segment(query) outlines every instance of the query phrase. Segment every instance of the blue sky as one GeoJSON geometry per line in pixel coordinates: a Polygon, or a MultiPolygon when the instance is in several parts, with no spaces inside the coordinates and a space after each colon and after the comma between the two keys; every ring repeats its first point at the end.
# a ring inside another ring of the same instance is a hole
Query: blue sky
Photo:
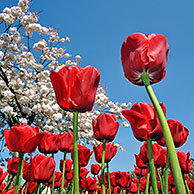
{"type": "MultiPolygon", "coordinates": [[[[115,102],[130,102],[134,103],[143,101],[150,102],[144,87],[136,86],[132,84],[124,77],[120,60],[120,50],[122,43],[127,36],[135,32],[148,33],[156,33],[166,35],[170,48],[166,71],[167,71],[166,77],[163,81],[153,85],[153,87],[160,101],[166,104],[167,110],[167,118],[181,121],[189,130],[190,134],[186,143],[181,149],[186,152],[191,152],[191,157],[194,157],[194,143],[192,140],[194,137],[194,88],[193,90],[194,76],[193,58],[194,54],[194,13],[193,15],[194,2],[190,0],[183,4],[182,1],[169,1],[165,0],[161,1],[157,0],[153,1],[105,0],[84,0],[80,1],[72,0],[68,1],[64,0],[32,0],[31,11],[41,11],[39,22],[45,26],[58,28],[61,36],[67,35],[71,37],[71,43],[67,45],[67,51],[74,55],[80,54],[82,58],[81,66],[85,66],[89,64],[96,67],[100,70],[101,76],[100,84],[107,87],[107,92],[111,100],[115,102]]],[[[121,126],[115,141],[120,142],[126,148],[126,152],[119,151],[117,155],[111,162],[110,170],[129,170],[133,170],[134,161],[134,154],[139,153],[139,149],[142,143],[137,141],[133,136],[131,129],[126,129],[121,126]]],[[[7,6],[16,4],[17,0],[1,0],[0,10],[7,6]]]]}

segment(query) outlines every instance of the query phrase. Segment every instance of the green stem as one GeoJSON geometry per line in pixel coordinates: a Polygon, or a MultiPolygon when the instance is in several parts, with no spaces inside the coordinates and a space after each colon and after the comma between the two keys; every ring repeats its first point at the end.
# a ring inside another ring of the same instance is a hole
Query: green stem
{"type": "Polygon", "coordinates": [[[152,143],[151,139],[148,139],[147,141],[147,145],[149,157],[149,166],[151,174],[151,180],[154,193],[154,194],[158,194],[157,182],[156,177],[154,163],[152,149],[152,143]]]}
{"type": "Polygon", "coordinates": [[[149,182],[150,174],[150,170],[148,170],[146,181],[145,194],[148,194],[149,188],[149,182]]]}
{"type": "Polygon", "coordinates": [[[163,182],[163,181],[161,177],[159,169],[157,167],[157,172],[159,177],[161,188],[162,194],[164,194],[164,190],[163,185],[164,187],[163,182]]]}
{"type": "MultiPolygon", "coordinates": [[[[55,169],[53,172],[53,176],[52,185],[51,194],[54,194],[54,190],[55,182],[55,169]]],[[[54,152],[52,155],[52,156],[54,160],[54,152]]]]}
{"type": "Polygon", "coordinates": [[[21,183],[22,179],[23,167],[23,159],[22,161],[20,173],[19,182],[18,188],[20,188],[21,183]]]}
{"type": "Polygon", "coordinates": [[[105,160],[105,150],[106,140],[103,140],[103,144],[102,157],[101,171],[102,181],[102,194],[105,194],[105,179],[104,174],[105,160]]]}
{"type": "Polygon", "coordinates": [[[109,194],[111,194],[111,184],[110,179],[109,168],[109,164],[107,162],[107,170],[108,180],[109,194]]]}
{"type": "Polygon", "coordinates": [[[16,177],[16,181],[15,185],[14,194],[18,194],[17,193],[19,182],[19,180],[21,169],[23,159],[24,153],[20,152],[19,155],[19,160],[18,169],[16,177]]]}
{"type": "Polygon", "coordinates": [[[36,189],[35,190],[35,194],[39,194],[40,190],[40,183],[37,183],[36,189]]]}
{"type": "Polygon", "coordinates": [[[169,157],[168,148],[167,150],[167,156],[166,160],[165,173],[165,179],[164,177],[165,181],[165,184],[164,182],[165,186],[164,184],[165,190],[165,194],[168,194],[168,183],[169,169],[169,157]]]}
{"type": "Polygon", "coordinates": [[[171,162],[171,166],[175,183],[177,194],[186,194],[185,187],[184,189],[184,184],[182,174],[177,156],[175,147],[171,133],[165,116],[161,107],[158,101],[150,84],[149,79],[149,75],[145,73],[141,77],[143,81],[146,88],[148,94],[153,104],[161,124],[166,143],[169,153],[169,158],[171,162]]]}
{"type": "Polygon", "coordinates": [[[78,159],[78,112],[74,111],[76,112],[73,112],[73,175],[74,177],[73,186],[74,184],[73,188],[74,194],[79,194],[79,176],[78,159]]]}
{"type": "Polygon", "coordinates": [[[63,167],[62,177],[61,188],[61,194],[63,194],[64,187],[65,173],[65,164],[66,156],[66,152],[64,152],[64,156],[63,167]]]}
{"type": "Polygon", "coordinates": [[[142,174],[142,169],[141,167],[140,175],[138,179],[138,187],[137,194],[140,194],[140,182],[142,174]]]}
{"type": "Polygon", "coordinates": [[[15,176],[11,175],[10,174],[9,180],[7,184],[3,190],[3,191],[7,191],[9,187],[15,176]]]}
{"type": "Polygon", "coordinates": [[[47,185],[46,188],[47,186],[46,190],[46,194],[48,193],[48,191],[49,187],[47,185]]]}
{"type": "Polygon", "coordinates": [[[25,194],[27,194],[28,185],[28,181],[25,188],[25,194]]]}
{"type": "Polygon", "coordinates": [[[183,173],[183,177],[185,184],[187,192],[187,194],[190,194],[190,190],[188,184],[184,175],[183,173]]]}

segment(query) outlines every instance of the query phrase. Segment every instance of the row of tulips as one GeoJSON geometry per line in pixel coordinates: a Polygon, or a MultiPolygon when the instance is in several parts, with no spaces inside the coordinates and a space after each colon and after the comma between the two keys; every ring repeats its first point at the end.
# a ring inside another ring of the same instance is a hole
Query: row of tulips
{"type": "MultiPolygon", "coordinates": [[[[157,99],[150,84],[156,83],[160,81],[164,78],[166,73],[165,69],[167,61],[169,47],[166,39],[163,35],[135,33],[127,37],[122,46],[121,51],[121,60],[126,78],[134,84],[145,87],[153,105],[146,102],[137,103],[129,110],[122,111],[122,115],[130,122],[133,133],[136,139],[140,141],[145,141],[140,150],[140,154],[136,155],[136,164],[140,171],[137,179],[131,179],[129,173],[125,172],[121,172],[109,173],[109,162],[115,156],[117,149],[111,141],[113,141],[120,125],[116,122],[116,118],[113,114],[102,113],[98,116],[97,121],[93,120],[93,137],[102,143],[93,147],[94,154],[97,162],[101,164],[101,174],[98,178],[98,182],[95,177],[86,177],[87,171],[85,167],[88,164],[92,151],[84,146],[78,145],[78,118],[79,114],[92,110],[94,104],[96,92],[100,79],[99,71],[95,68],[90,66],[83,68],[75,66],[66,66],[57,72],[52,71],[50,76],[58,104],[63,110],[73,112],[73,133],[67,132],[59,135],[46,132],[39,133],[39,128],[26,125],[16,125],[9,130],[5,128],[4,135],[8,148],[12,151],[19,152],[19,157],[14,194],[21,191],[21,185],[22,173],[24,169],[23,177],[28,177],[26,181],[30,184],[36,182],[35,194],[39,193],[44,185],[51,185],[51,193],[53,194],[56,187],[61,186],[60,192],[72,193],[76,194],[87,191],[91,193],[95,192],[105,194],[106,192],[111,193],[139,193],[145,191],[145,193],[153,192],[154,194],[163,193],[167,194],[170,190],[174,193],[182,194],[191,193],[193,180],[188,180],[187,174],[192,170],[192,163],[188,155],[181,151],[176,152],[175,146],[180,147],[185,143],[189,132],[179,121],[170,120],[166,121],[166,109],[163,103],[159,104],[157,99]],[[62,173],[60,176],[55,170],[55,163],[54,156],[59,150],[64,152],[64,158],[60,168],[62,173]],[[24,153],[31,153],[35,151],[36,147],[45,155],[39,154],[31,158],[30,164],[23,161],[23,157],[24,153]],[[66,154],[71,151],[71,156],[73,160],[73,169],[68,172],[66,166],[66,154]],[[49,158],[45,154],[53,154],[49,158]],[[161,145],[167,147],[167,149],[162,148],[161,145]],[[154,145],[151,141],[157,141],[154,145]],[[174,181],[168,181],[173,177],[174,181]]],[[[8,192],[8,185],[3,190],[4,193],[8,192]]],[[[24,191],[28,192],[28,188],[24,191]]]]}
{"type": "MultiPolygon", "coordinates": [[[[108,163],[112,158],[115,153],[109,147],[113,147],[113,144],[107,142],[106,149],[106,153],[105,160],[107,164],[107,171],[105,174],[105,188],[108,193],[110,186],[111,190],[111,193],[120,193],[124,191],[128,193],[139,193],[144,192],[148,193],[152,189],[151,184],[150,177],[150,173],[148,169],[149,159],[146,141],[140,149],[140,153],[137,155],[135,155],[136,159],[135,171],[136,178],[131,178],[129,172],[114,172],[110,173],[108,170],[108,163]]],[[[19,192],[22,192],[22,187],[24,192],[31,194],[35,192],[38,183],[42,183],[42,189],[48,187],[52,188],[53,176],[52,178],[53,172],[55,174],[54,183],[54,189],[60,190],[62,182],[62,178],[64,169],[63,168],[64,160],[60,160],[60,164],[59,168],[61,172],[53,170],[55,169],[55,162],[53,158],[41,154],[37,154],[33,159],[32,157],[30,163],[23,161],[23,178],[25,181],[19,192]]],[[[89,158],[86,154],[84,158],[83,155],[79,150],[87,150],[90,154],[91,153],[89,149],[83,146],[80,146],[84,149],[78,149],[79,157],[79,161],[81,161],[79,169],[79,181],[80,185],[79,190],[84,193],[85,191],[98,193],[102,193],[101,185],[102,183],[102,178],[99,174],[101,166],[97,164],[92,164],[90,172],[93,176],[86,177],[89,172],[87,168],[81,166],[83,165],[87,165],[89,158]],[[98,175],[98,180],[96,179],[96,175],[98,175]]],[[[157,178],[157,182],[159,193],[164,193],[164,184],[166,184],[164,181],[164,175],[166,163],[166,150],[155,142],[152,146],[153,152],[154,163],[156,167],[155,169],[157,178]]],[[[19,157],[13,158],[8,159],[7,172],[3,172],[2,168],[0,171],[0,191],[4,193],[11,193],[14,188],[8,189],[10,182],[6,185],[3,181],[9,173],[12,178],[17,175],[18,168],[19,164],[19,157]]],[[[194,180],[189,180],[188,175],[191,171],[192,167],[192,163],[189,158],[189,154],[190,153],[186,154],[182,151],[180,149],[177,153],[180,162],[181,170],[184,176],[186,185],[189,190],[189,194],[194,192],[194,180]]],[[[66,193],[71,192],[73,179],[73,171],[72,167],[73,161],[70,159],[65,159],[65,175],[64,188],[66,193]]],[[[176,193],[175,185],[172,173],[168,177],[168,183],[167,181],[168,190],[172,191],[172,193],[176,193]]],[[[102,158],[102,154],[98,155],[98,153],[95,153],[96,162],[100,162],[102,158]]],[[[102,146],[98,146],[101,150],[102,153],[102,146]]],[[[94,150],[97,148],[94,146],[94,150]]]]}

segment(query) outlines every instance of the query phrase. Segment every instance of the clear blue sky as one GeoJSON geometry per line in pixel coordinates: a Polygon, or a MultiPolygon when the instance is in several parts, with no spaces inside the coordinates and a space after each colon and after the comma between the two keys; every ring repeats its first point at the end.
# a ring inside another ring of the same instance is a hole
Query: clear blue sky
{"type": "MultiPolygon", "coordinates": [[[[183,4],[182,1],[155,0],[151,1],[109,0],[76,0],[32,0],[31,11],[41,11],[39,22],[43,25],[48,27],[52,26],[60,30],[60,36],[67,35],[71,37],[72,41],[67,46],[67,51],[74,55],[79,54],[83,57],[80,65],[85,66],[89,64],[98,68],[101,74],[101,80],[100,84],[107,87],[107,91],[111,100],[115,102],[125,102],[130,101],[134,103],[143,101],[150,102],[144,87],[136,86],[132,84],[124,77],[120,60],[120,49],[123,41],[129,34],[137,32],[148,33],[156,33],[165,35],[168,39],[170,50],[166,69],[167,73],[165,78],[162,82],[156,83],[153,87],[160,101],[165,103],[167,110],[167,118],[181,121],[189,130],[190,134],[186,143],[181,149],[186,152],[190,151],[193,158],[194,156],[194,102],[194,89],[193,85],[194,81],[194,66],[193,62],[194,50],[194,16],[193,12],[194,4],[193,0],[187,1],[183,4]]],[[[131,129],[127,129],[120,127],[117,137],[115,141],[120,142],[128,151],[124,152],[119,151],[117,155],[111,162],[111,171],[116,170],[133,170],[134,161],[134,154],[139,153],[139,149],[141,145],[133,136],[131,129]]],[[[0,0],[0,12],[6,6],[16,4],[17,0],[0,0]]]]}

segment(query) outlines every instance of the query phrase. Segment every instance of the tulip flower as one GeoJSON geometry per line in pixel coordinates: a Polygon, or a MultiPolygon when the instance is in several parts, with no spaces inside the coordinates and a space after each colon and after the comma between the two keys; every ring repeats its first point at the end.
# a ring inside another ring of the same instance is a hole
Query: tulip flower
{"type": "Polygon", "coordinates": [[[4,135],[6,143],[9,149],[13,152],[17,152],[30,153],[34,152],[36,148],[39,144],[42,138],[43,134],[39,134],[39,128],[37,127],[33,128],[35,127],[26,124],[22,125],[15,124],[15,126],[11,127],[11,129],[10,130],[6,129],[4,131],[4,135]]]}
{"type": "Polygon", "coordinates": [[[51,132],[46,131],[42,133],[44,134],[44,135],[38,147],[38,150],[42,153],[46,153],[50,154],[53,153],[51,154],[57,153],[59,149],[58,146],[58,135],[56,134],[51,133],[51,132]]]}
{"type": "Polygon", "coordinates": [[[115,181],[118,187],[119,186],[123,188],[126,188],[128,185],[130,187],[131,182],[131,178],[129,174],[130,173],[124,172],[122,172],[118,171],[115,176],[115,181]]]}
{"type": "Polygon", "coordinates": [[[158,34],[149,34],[145,35],[140,33],[136,33],[129,35],[124,41],[121,50],[121,60],[125,76],[129,81],[136,85],[140,85],[140,86],[144,85],[143,81],[140,76],[145,72],[148,76],[151,84],[154,83],[161,81],[164,78],[166,73],[165,69],[167,61],[169,48],[166,37],[162,35],[158,34]]]}
{"type": "Polygon", "coordinates": [[[0,183],[0,193],[4,190],[5,192],[4,188],[6,187],[6,183],[0,183]]]}
{"type": "MultiPolygon", "coordinates": [[[[90,66],[83,68],[76,66],[65,66],[57,72],[51,71],[51,76],[50,74],[51,81],[53,85],[56,96],[57,101],[59,105],[63,110],[73,112],[73,131],[74,135],[73,135],[74,165],[74,184],[75,182],[74,188],[76,193],[80,192],[79,191],[79,187],[78,162],[78,147],[77,143],[78,137],[78,129],[77,125],[78,121],[78,112],[82,113],[87,111],[91,111],[93,107],[96,93],[100,79],[100,75],[98,69],[90,66]]],[[[63,192],[61,188],[61,193],[63,192]]]]}
{"type": "MultiPolygon", "coordinates": [[[[54,182],[55,180],[54,184],[54,188],[60,188],[61,187],[62,173],[58,171],[55,171],[55,175],[54,182]]],[[[51,187],[52,187],[53,177],[52,175],[51,178],[47,181],[48,182],[44,184],[47,186],[49,185],[51,187]]]]}
{"type": "MultiPolygon", "coordinates": [[[[70,172],[72,167],[73,161],[70,159],[66,159],[65,162],[65,172],[70,172]]],[[[60,160],[60,171],[63,172],[63,160],[60,160]]]]}
{"type": "Polygon", "coordinates": [[[86,190],[90,192],[94,192],[96,189],[97,185],[97,181],[95,177],[87,177],[86,180],[86,190]]]}
{"type": "MultiPolygon", "coordinates": [[[[103,143],[99,144],[98,146],[94,146],[93,149],[95,154],[95,158],[98,163],[101,163],[101,168],[102,184],[102,194],[105,194],[105,187],[104,170],[104,165],[105,161],[108,165],[108,161],[109,163],[110,161],[115,155],[117,151],[117,147],[112,143],[112,144],[109,142],[106,143],[105,139],[104,141],[103,139],[103,143]]],[[[109,189],[111,189],[110,186],[110,177],[109,180],[109,189]]],[[[108,173],[108,170],[107,171],[108,173]]]]}
{"type": "Polygon", "coordinates": [[[111,173],[110,174],[110,182],[112,187],[116,187],[115,176],[117,172],[116,171],[111,173]]]}
{"type": "Polygon", "coordinates": [[[91,172],[93,175],[97,175],[99,172],[101,168],[101,166],[97,164],[92,164],[91,167],[91,172]]]}
{"type": "MultiPolygon", "coordinates": [[[[117,151],[117,147],[113,145],[115,144],[113,143],[107,142],[105,148],[105,163],[106,163],[110,162],[112,158],[116,155],[117,151]]],[[[102,161],[102,153],[103,145],[102,143],[97,146],[94,146],[93,148],[95,156],[96,161],[99,163],[103,162],[102,161]]]]}
{"type": "Polygon", "coordinates": [[[0,184],[1,184],[8,174],[8,172],[3,172],[3,170],[4,169],[0,168],[0,184]]]}
{"type": "MultiPolygon", "coordinates": [[[[163,135],[163,133],[158,117],[154,108],[152,105],[146,102],[143,102],[139,103],[135,103],[130,110],[126,110],[122,111],[122,115],[130,122],[133,133],[136,139],[137,139],[140,141],[144,141],[150,139],[148,138],[155,140],[161,139],[163,135]]],[[[159,104],[162,106],[164,113],[165,111],[165,107],[163,103],[159,104]]]]}
{"type": "Polygon", "coordinates": [[[73,132],[64,132],[63,134],[59,134],[58,137],[58,147],[61,152],[67,152],[67,153],[71,152],[71,150],[73,146],[73,132]]]}
{"type": "MultiPolygon", "coordinates": [[[[79,144],[78,145],[78,157],[79,165],[80,167],[84,167],[88,164],[91,154],[92,156],[93,151],[91,152],[90,153],[90,149],[86,147],[79,144]]],[[[72,161],[73,159],[73,150],[72,148],[71,155],[72,161]]]]}
{"type": "Polygon", "coordinates": [[[79,178],[82,179],[86,178],[87,174],[88,176],[89,171],[86,169],[88,168],[82,167],[79,169],[79,178]]]}
{"type": "Polygon", "coordinates": [[[79,189],[81,190],[86,188],[86,178],[82,179],[79,179],[79,186],[80,188],[79,189]]]}
{"type": "Polygon", "coordinates": [[[2,190],[6,191],[9,186],[10,181],[14,180],[12,179],[10,179],[9,183],[8,181],[6,186],[6,183],[3,182],[6,177],[8,174],[8,172],[3,172],[3,170],[4,169],[0,168],[0,192],[4,191],[2,190]]]}
{"type": "Polygon", "coordinates": [[[131,193],[137,193],[138,189],[138,187],[137,183],[134,183],[132,182],[130,187],[129,190],[131,193]]]}
{"type": "Polygon", "coordinates": [[[112,114],[105,113],[101,113],[97,118],[97,123],[94,119],[92,122],[93,128],[93,134],[94,138],[100,141],[106,140],[107,141],[112,141],[115,137],[118,130],[119,124],[119,122],[116,122],[116,116],[112,114]]]}
{"type": "Polygon", "coordinates": [[[50,181],[49,180],[53,174],[56,164],[54,159],[51,156],[49,157],[46,156],[41,154],[37,154],[34,158],[31,158],[31,173],[34,180],[39,183],[44,183],[48,181],[50,181]]]}
{"type": "MultiPolygon", "coordinates": [[[[35,193],[35,191],[37,184],[36,182],[28,182],[27,185],[27,194],[31,194],[35,193]]],[[[26,192],[26,188],[25,186],[24,193],[26,192]]]]}
{"type": "Polygon", "coordinates": [[[146,163],[148,162],[147,158],[146,161],[140,157],[142,155],[140,154],[137,155],[135,154],[136,163],[137,167],[143,169],[147,169],[148,167],[148,165],[146,163]]]}
{"type": "MultiPolygon", "coordinates": [[[[161,146],[156,143],[153,143],[152,146],[153,156],[154,164],[159,167],[160,166],[165,166],[166,158],[166,149],[162,148],[161,146]]],[[[149,163],[149,157],[147,145],[147,142],[146,142],[141,146],[140,151],[140,152],[137,156],[135,153],[137,167],[142,168],[146,168],[148,163],[149,163]]]]}
{"type": "Polygon", "coordinates": [[[72,111],[82,112],[91,111],[93,107],[95,99],[96,92],[100,79],[100,75],[98,69],[95,68],[90,66],[83,68],[76,66],[65,66],[57,72],[53,71],[51,71],[51,75],[50,76],[52,84],[53,85],[56,96],[57,101],[60,107],[64,110],[74,112],[72,111]]]}
{"type": "Polygon", "coordinates": [[[191,172],[193,164],[192,165],[192,160],[188,157],[190,157],[190,152],[187,153],[187,154],[184,152],[180,150],[176,152],[178,153],[177,154],[181,169],[182,173],[185,174],[189,174],[191,172]]]}
{"type": "MultiPolygon", "coordinates": [[[[9,189],[6,191],[2,191],[1,194],[13,194],[15,189],[15,186],[13,186],[13,187],[9,189]]],[[[22,190],[20,188],[17,192],[17,194],[22,194],[22,190]]]]}
{"type": "MultiPolygon", "coordinates": [[[[145,176],[147,174],[148,170],[149,169],[142,169],[135,165],[134,164],[135,170],[135,172],[136,176],[140,176],[141,173],[141,176],[145,176]]],[[[137,155],[136,154],[136,156],[137,156],[137,155]]]]}
{"type": "MultiPolygon", "coordinates": [[[[168,119],[167,121],[171,132],[172,136],[175,146],[176,147],[181,147],[186,141],[189,134],[189,132],[187,128],[183,126],[184,125],[180,122],[175,120],[168,119]]],[[[163,146],[166,146],[165,138],[163,136],[161,139],[157,141],[157,143],[163,146]]]]}
{"type": "Polygon", "coordinates": [[[28,182],[34,182],[31,172],[31,163],[25,162],[25,165],[23,171],[23,179],[28,182]]]}
{"type": "Polygon", "coordinates": [[[73,169],[71,169],[71,171],[65,173],[65,178],[68,182],[72,182],[73,180],[73,169]]]}
{"type": "Polygon", "coordinates": [[[66,160],[66,154],[69,152],[71,152],[71,150],[73,147],[73,132],[64,132],[63,134],[59,134],[58,137],[58,147],[61,152],[64,152],[64,159],[62,164],[60,160],[60,166],[62,173],[62,179],[61,190],[61,194],[63,194],[64,185],[65,177],[66,166],[68,165],[65,164],[66,160]]]}
{"type": "MultiPolygon", "coordinates": [[[[14,176],[17,175],[18,168],[19,164],[19,157],[15,157],[17,158],[11,158],[8,160],[7,171],[8,173],[14,176]]],[[[27,162],[23,161],[23,165],[25,170],[25,166],[26,164],[25,163],[27,162]]]]}

